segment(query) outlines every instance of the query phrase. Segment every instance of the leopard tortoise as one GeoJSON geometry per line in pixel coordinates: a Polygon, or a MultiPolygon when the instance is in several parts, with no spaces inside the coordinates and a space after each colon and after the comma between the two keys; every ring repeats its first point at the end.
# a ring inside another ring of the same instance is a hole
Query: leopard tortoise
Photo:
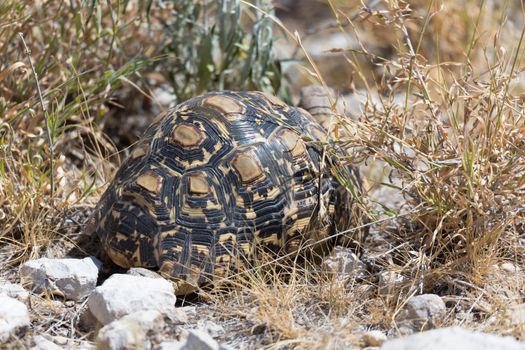
{"type": "Polygon", "coordinates": [[[258,92],[214,92],[190,99],[158,117],[132,149],[90,217],[87,232],[98,234],[104,256],[123,268],[136,267],[158,268],[161,274],[174,280],[177,294],[187,294],[207,283],[229,275],[257,259],[259,248],[274,253],[294,253],[302,245],[321,241],[328,242],[336,230],[343,230],[357,224],[361,214],[354,197],[361,192],[361,184],[356,170],[352,168],[343,169],[353,181],[353,195],[337,182],[333,173],[333,156],[322,146],[327,140],[325,99],[315,87],[303,96],[303,103],[312,113],[289,106],[277,98],[258,92]]]}

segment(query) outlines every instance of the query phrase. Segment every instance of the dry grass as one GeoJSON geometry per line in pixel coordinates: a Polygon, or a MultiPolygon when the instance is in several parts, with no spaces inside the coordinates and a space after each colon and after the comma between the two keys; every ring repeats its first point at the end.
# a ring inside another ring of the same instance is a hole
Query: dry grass
{"type": "MultiPolygon", "coordinates": [[[[410,295],[429,291],[444,296],[450,311],[444,325],[452,324],[525,338],[523,325],[510,323],[506,313],[522,301],[525,259],[524,225],[525,129],[523,110],[523,8],[514,1],[365,1],[333,1],[329,2],[335,19],[323,30],[343,33],[355,46],[335,49],[325,54],[344,63],[346,75],[340,92],[364,92],[365,100],[361,106],[347,105],[357,117],[349,119],[340,112],[339,129],[333,142],[346,147],[353,156],[340,162],[367,162],[370,197],[376,200],[369,214],[377,221],[364,248],[370,274],[361,279],[322,275],[316,265],[282,260],[241,274],[229,281],[228,293],[207,292],[202,295],[220,311],[223,320],[243,321],[247,340],[251,335],[267,348],[336,348],[359,343],[359,334],[370,328],[382,329],[391,334],[396,334],[395,316],[410,295]],[[381,272],[393,272],[407,280],[391,294],[379,294],[381,272]],[[399,208],[380,195],[387,187],[405,200],[399,208]],[[522,268],[519,272],[509,272],[506,262],[522,268]]],[[[134,112],[143,113],[154,105],[149,82],[168,83],[176,74],[162,76],[166,66],[156,45],[165,41],[161,31],[150,30],[146,14],[147,0],[127,7],[119,0],[109,7],[94,1],[95,7],[72,8],[78,2],[38,1],[35,6],[8,0],[0,4],[0,260],[4,276],[22,261],[44,255],[61,255],[60,249],[80,231],[86,213],[119,163],[118,148],[134,139],[120,143],[107,135],[107,125],[118,124],[130,90],[144,98],[134,112]],[[17,33],[22,31],[31,51],[47,112],[42,111],[29,62],[17,33]]],[[[323,57],[312,57],[305,53],[304,71],[309,81],[332,82],[324,73],[323,57]]],[[[188,76],[183,88],[184,92],[194,91],[188,76]]],[[[299,38],[285,32],[299,47],[303,53],[299,38]]],[[[340,95],[339,102],[349,101],[348,96],[340,95]]],[[[272,69],[272,80],[279,73],[272,69]]]]}

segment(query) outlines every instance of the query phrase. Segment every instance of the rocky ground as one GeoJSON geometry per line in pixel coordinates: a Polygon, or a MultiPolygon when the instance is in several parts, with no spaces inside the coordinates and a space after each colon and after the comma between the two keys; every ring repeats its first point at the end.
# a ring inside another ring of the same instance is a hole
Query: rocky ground
{"type": "MultiPolygon", "coordinates": [[[[305,347],[311,348],[306,340],[297,344],[273,338],[272,325],[256,323],[246,311],[246,317],[234,317],[224,313],[223,309],[201,297],[190,300],[175,297],[171,283],[152,271],[138,268],[115,274],[101,282],[102,264],[94,257],[83,258],[41,259],[25,262],[10,279],[18,282],[0,281],[0,338],[4,348],[23,349],[207,349],[240,349],[305,347]]],[[[510,338],[467,330],[458,326],[439,328],[446,324],[461,324],[461,314],[456,310],[460,305],[450,303],[450,299],[434,294],[414,294],[405,301],[395,316],[395,328],[387,329],[364,323],[353,329],[353,334],[331,339],[317,339],[315,348],[338,349],[349,348],[383,349],[525,349],[525,343],[510,338]],[[450,317],[455,317],[459,322],[451,322],[450,317]]],[[[349,288],[361,287],[371,289],[381,297],[395,297],[403,279],[394,272],[384,271],[377,276],[377,286],[370,284],[372,272],[350,249],[338,247],[321,264],[321,273],[333,276],[349,288]]],[[[509,325],[525,327],[525,304],[520,304],[504,316],[509,325]]],[[[522,274],[522,270],[511,264],[497,267],[509,275],[522,274]]],[[[326,332],[312,327],[312,332],[319,332],[319,337],[326,336],[326,332]]],[[[315,312],[305,311],[304,317],[313,316],[315,312]]],[[[345,323],[345,316],[337,321],[345,323]]]]}

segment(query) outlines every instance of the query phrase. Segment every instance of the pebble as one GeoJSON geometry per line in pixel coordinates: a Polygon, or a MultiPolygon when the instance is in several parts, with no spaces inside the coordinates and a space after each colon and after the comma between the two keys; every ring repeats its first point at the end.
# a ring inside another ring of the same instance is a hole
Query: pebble
{"type": "Polygon", "coordinates": [[[17,336],[25,331],[30,325],[29,313],[25,304],[15,299],[5,295],[0,295],[0,344],[9,340],[13,336],[17,336]]]}
{"type": "Polygon", "coordinates": [[[5,281],[0,281],[0,295],[5,295],[9,297],[14,298],[22,302],[26,302],[28,300],[29,296],[29,292],[25,290],[22,286],[5,281]]]}
{"type": "Polygon", "coordinates": [[[147,336],[149,331],[159,332],[164,326],[164,316],[159,310],[143,310],[123,317],[110,323],[102,328],[97,335],[96,344],[97,350],[107,350],[146,349],[151,348],[151,343],[147,336]]]}
{"type": "Polygon", "coordinates": [[[64,348],[56,344],[52,341],[41,335],[38,335],[32,338],[35,344],[31,349],[34,350],[60,350],[64,348]]]}
{"type": "Polygon", "coordinates": [[[177,307],[172,313],[171,313],[167,315],[170,319],[173,324],[184,324],[188,323],[189,319],[188,315],[184,309],[184,308],[177,307]]]}
{"type": "Polygon", "coordinates": [[[446,307],[444,301],[438,295],[432,294],[424,294],[411,297],[406,303],[396,317],[396,321],[400,331],[403,334],[407,334],[418,331],[426,330],[434,328],[443,322],[446,314],[446,307]]]}
{"type": "Polygon", "coordinates": [[[340,246],[336,246],[328,256],[323,261],[321,265],[322,271],[331,275],[340,276],[345,278],[352,277],[362,278],[366,276],[366,267],[351,249],[340,246]]]}
{"type": "Polygon", "coordinates": [[[38,293],[47,292],[51,294],[61,296],[72,300],[79,301],[85,298],[95,289],[98,276],[99,270],[102,265],[94,256],[82,259],[67,258],[61,259],[55,259],[43,258],[26,262],[20,268],[20,276],[24,287],[38,293]]]}
{"type": "Polygon", "coordinates": [[[400,274],[396,272],[392,271],[384,271],[379,274],[378,289],[378,294],[383,296],[392,295],[397,295],[403,288],[403,286],[407,280],[407,278],[400,274]]]}
{"type": "Polygon", "coordinates": [[[152,278],[122,274],[114,274],[109,278],[91,294],[88,300],[88,306],[90,311],[102,325],[106,325],[115,320],[138,311],[151,309],[160,311],[164,314],[169,315],[175,312],[175,307],[176,297],[171,283],[164,279],[152,278]]]}
{"type": "Polygon", "coordinates": [[[504,262],[506,263],[503,263],[499,266],[501,270],[505,271],[506,272],[515,274],[516,273],[521,272],[521,268],[509,262],[504,262]]]}

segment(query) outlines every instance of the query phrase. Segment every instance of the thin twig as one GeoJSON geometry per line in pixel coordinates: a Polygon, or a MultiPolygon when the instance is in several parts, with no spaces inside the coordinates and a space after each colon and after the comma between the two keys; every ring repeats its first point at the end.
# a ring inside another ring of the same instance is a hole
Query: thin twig
{"type": "Polygon", "coordinates": [[[51,198],[51,203],[55,202],[54,201],[54,147],[50,129],[48,116],[39,82],[38,75],[35,68],[32,60],[31,53],[24,39],[23,33],[19,32],[18,34],[22,42],[31,67],[36,84],[38,95],[43,113],[46,127],[48,143],[50,152],[50,184],[51,190],[50,194],[51,198]]]}

